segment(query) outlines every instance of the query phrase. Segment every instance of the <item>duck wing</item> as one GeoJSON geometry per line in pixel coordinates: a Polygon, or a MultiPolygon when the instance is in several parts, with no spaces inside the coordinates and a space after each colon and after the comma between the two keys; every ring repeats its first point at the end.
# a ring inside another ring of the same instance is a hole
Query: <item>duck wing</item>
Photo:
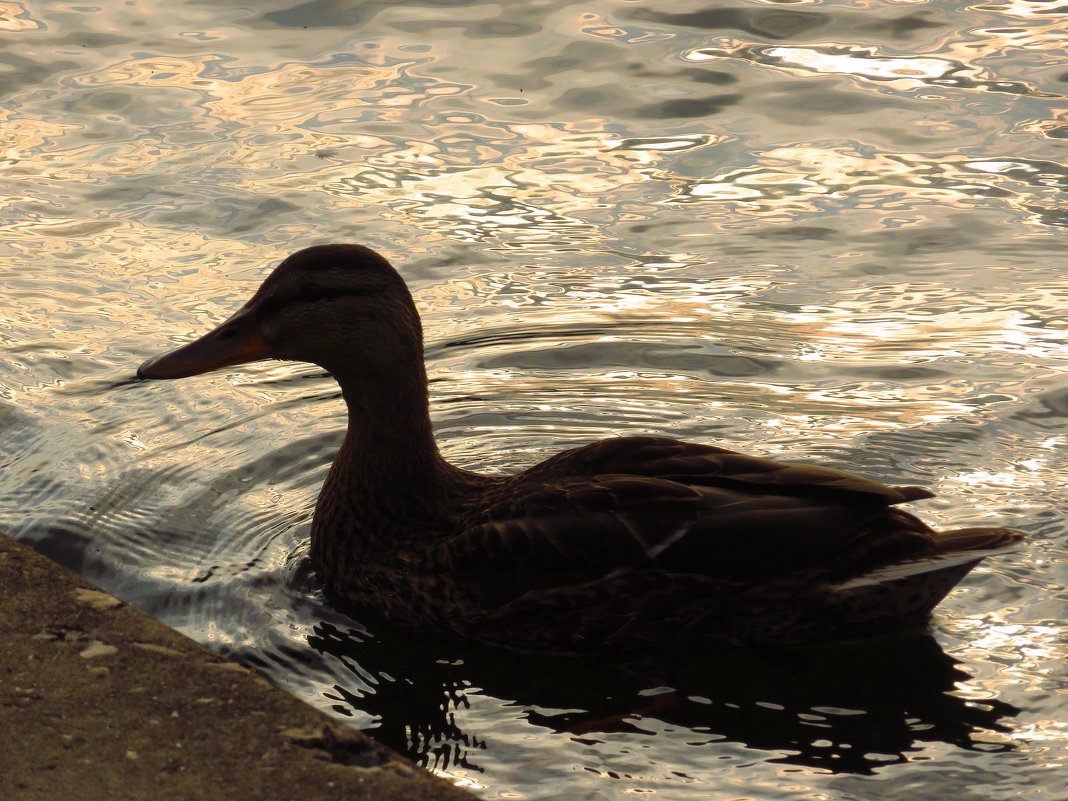
{"type": "Polygon", "coordinates": [[[439,545],[457,579],[471,578],[502,601],[527,591],[594,581],[620,571],[686,574],[745,584],[793,572],[816,569],[846,579],[865,569],[920,555],[934,547],[933,532],[915,517],[889,507],[931,494],[913,486],[896,488],[834,469],[775,462],[714,447],[649,437],[611,439],[562,453],[504,482],[462,523],[457,534],[439,545]]]}
{"type": "Polygon", "coordinates": [[[750,485],[756,492],[763,486],[768,492],[775,488],[808,495],[829,493],[844,497],[849,495],[879,499],[886,505],[933,497],[933,493],[917,486],[891,486],[844,471],[820,466],[797,464],[756,457],[713,446],[686,442],[660,437],[621,437],[601,441],[560,453],[521,474],[522,479],[535,481],[558,476],[580,476],[607,472],[678,480],[692,485],[750,485]]]}

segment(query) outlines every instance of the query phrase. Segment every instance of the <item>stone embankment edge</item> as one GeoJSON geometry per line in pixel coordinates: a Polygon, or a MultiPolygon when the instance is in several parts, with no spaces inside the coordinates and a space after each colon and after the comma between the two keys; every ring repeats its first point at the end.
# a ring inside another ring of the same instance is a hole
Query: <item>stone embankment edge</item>
{"type": "Polygon", "coordinates": [[[229,662],[24,545],[0,534],[0,798],[10,801],[128,801],[211,801],[248,798],[263,801],[371,800],[378,801],[471,801],[475,796],[430,774],[365,735],[330,718],[235,663],[229,662]]]}

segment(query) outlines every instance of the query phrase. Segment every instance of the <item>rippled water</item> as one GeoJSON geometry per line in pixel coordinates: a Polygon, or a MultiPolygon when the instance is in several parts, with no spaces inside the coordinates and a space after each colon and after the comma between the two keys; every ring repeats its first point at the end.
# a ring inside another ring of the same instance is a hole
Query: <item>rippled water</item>
{"type": "Polygon", "coordinates": [[[1068,9],[1053,2],[560,2],[185,2],[0,2],[2,122],[0,373],[0,526],[201,641],[257,667],[282,686],[494,798],[599,799],[646,792],[662,799],[1062,799],[1065,769],[1065,510],[1068,506],[1065,237],[1068,178],[1068,9]],[[796,653],[729,653],[674,666],[541,664],[424,640],[327,608],[305,560],[309,513],[345,422],[336,385],[316,367],[271,362],[171,384],[129,380],[141,360],[220,321],[251,293],[271,263],[295,248],[323,241],[360,241],[387,252],[402,269],[425,316],[435,421],[445,455],[466,467],[508,472],[567,446],[614,434],[660,433],[800,460],[817,460],[940,492],[919,511],[933,523],[1005,523],[1030,533],[1025,551],[986,562],[941,607],[929,636],[796,653]]]}

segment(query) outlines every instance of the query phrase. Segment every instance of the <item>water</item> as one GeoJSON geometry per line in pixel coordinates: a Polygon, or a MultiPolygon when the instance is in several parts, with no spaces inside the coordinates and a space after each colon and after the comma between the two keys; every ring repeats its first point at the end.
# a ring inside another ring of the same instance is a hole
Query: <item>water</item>
{"type": "Polygon", "coordinates": [[[0,3],[4,44],[0,272],[7,300],[0,314],[0,428],[6,453],[0,479],[0,526],[201,641],[259,669],[278,684],[492,798],[601,799],[642,793],[668,800],[1062,799],[1065,768],[1065,530],[1068,400],[1064,265],[1068,56],[1065,12],[1056,2],[634,2],[210,3],[0,3]],[[917,508],[932,523],[1016,525],[1030,534],[1025,551],[987,561],[939,608],[930,636],[809,653],[733,653],[666,666],[541,664],[435,642],[329,609],[305,560],[309,514],[345,420],[335,384],[310,365],[260,364],[170,384],[129,381],[137,363],[228,316],[283,254],[320,241],[359,241],[387,252],[401,268],[425,317],[435,422],[445,455],[463,466],[506,473],[563,448],[614,434],[658,433],[850,469],[939,492],[917,508]]]}

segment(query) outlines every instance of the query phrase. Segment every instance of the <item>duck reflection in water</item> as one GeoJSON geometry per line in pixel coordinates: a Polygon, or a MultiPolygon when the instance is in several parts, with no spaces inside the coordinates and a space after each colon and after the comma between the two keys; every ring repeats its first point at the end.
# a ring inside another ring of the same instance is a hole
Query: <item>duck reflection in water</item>
{"type": "Polygon", "coordinates": [[[463,729],[464,711],[472,692],[517,708],[529,723],[595,746],[599,735],[615,731],[649,735],[641,720],[650,718],[672,725],[678,731],[657,736],[683,737],[688,745],[712,749],[723,739],[774,754],[768,760],[844,773],[868,774],[885,765],[918,759],[929,744],[945,743],[969,750],[1011,750],[1011,741],[996,734],[1010,730],[1007,724],[1020,710],[1000,700],[969,701],[955,692],[956,685],[971,677],[928,633],[916,633],[828,644],[763,648],[722,648],[690,656],[669,672],[662,662],[635,661],[631,663],[522,658],[448,643],[422,642],[415,646],[406,636],[361,636],[324,622],[308,640],[313,649],[359,667],[358,676],[376,678],[371,694],[337,686],[331,694],[348,706],[381,719],[373,736],[435,769],[447,770],[454,765],[476,771],[485,745],[463,729]]]}

